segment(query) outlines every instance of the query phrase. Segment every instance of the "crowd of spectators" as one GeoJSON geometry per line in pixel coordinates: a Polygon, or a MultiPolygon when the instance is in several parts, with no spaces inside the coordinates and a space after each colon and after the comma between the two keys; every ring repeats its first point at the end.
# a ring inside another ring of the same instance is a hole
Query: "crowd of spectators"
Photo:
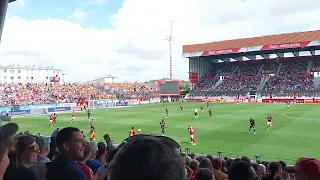
{"type": "Polygon", "coordinates": [[[312,158],[301,158],[296,162],[295,166],[289,166],[284,161],[277,162],[253,161],[244,156],[236,159],[215,157],[211,155],[203,155],[197,156],[193,153],[187,155],[179,152],[177,149],[181,146],[172,139],[164,136],[149,135],[139,134],[126,139],[117,147],[113,146],[112,141],[107,133],[104,137],[105,142],[96,143],[91,141],[87,142],[79,129],[73,127],[69,127],[55,130],[51,137],[33,136],[26,134],[15,135],[18,130],[18,124],[10,123],[0,127],[0,180],[102,180],[124,180],[128,179],[137,180],[237,180],[289,180],[293,179],[300,180],[318,180],[320,176],[320,161],[312,158]]]}
{"type": "Polygon", "coordinates": [[[101,99],[113,99],[117,97],[116,95],[123,92],[127,93],[134,98],[138,97],[139,93],[150,92],[154,96],[159,95],[158,91],[150,86],[146,85],[139,85],[136,83],[109,83],[97,84],[89,83],[85,84],[75,83],[55,84],[43,83],[30,83],[22,84],[24,83],[12,84],[2,83],[0,86],[0,106],[5,106],[11,104],[25,105],[44,104],[53,104],[59,102],[72,102],[92,100],[101,99]],[[111,91],[105,91],[106,89],[111,91]],[[101,88],[104,87],[105,89],[101,88]]]}
{"type": "Polygon", "coordinates": [[[265,85],[263,89],[264,90],[272,90],[276,91],[291,90],[313,90],[314,88],[314,86],[313,77],[301,76],[272,76],[265,85]]]}
{"type": "Polygon", "coordinates": [[[275,74],[279,65],[278,63],[273,63],[269,62],[271,63],[265,63],[263,64],[262,73],[270,73],[275,74]]]}
{"type": "Polygon", "coordinates": [[[307,68],[308,62],[306,61],[290,61],[286,62],[282,62],[282,66],[283,65],[280,71],[280,75],[293,74],[306,74],[307,72],[307,68]]]}
{"type": "Polygon", "coordinates": [[[217,81],[217,79],[213,79],[207,80],[204,79],[198,83],[195,87],[194,89],[196,90],[207,91],[211,91],[213,90],[215,85],[217,81]]]}
{"type": "Polygon", "coordinates": [[[240,77],[235,77],[231,78],[228,78],[224,79],[222,83],[215,88],[216,91],[246,91],[257,90],[260,84],[261,78],[262,77],[246,77],[248,78],[240,77]]]}
{"type": "Polygon", "coordinates": [[[312,71],[316,72],[320,72],[320,60],[314,60],[312,66],[312,71]]]}
{"type": "Polygon", "coordinates": [[[262,64],[260,63],[243,63],[238,65],[238,68],[235,73],[234,76],[257,76],[258,74],[258,72],[262,64]]]}

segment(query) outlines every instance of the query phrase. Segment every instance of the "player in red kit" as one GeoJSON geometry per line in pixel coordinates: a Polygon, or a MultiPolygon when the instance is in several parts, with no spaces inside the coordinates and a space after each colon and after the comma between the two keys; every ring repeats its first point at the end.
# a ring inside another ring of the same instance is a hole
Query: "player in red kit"
{"type": "Polygon", "coordinates": [[[196,145],[194,138],[194,130],[191,125],[190,123],[188,126],[188,132],[190,136],[191,143],[194,145],[196,145]]]}
{"type": "Polygon", "coordinates": [[[72,111],[72,116],[71,123],[74,123],[72,122],[76,123],[76,120],[75,113],[76,112],[72,111]]]}
{"type": "Polygon", "coordinates": [[[129,132],[129,137],[131,137],[135,135],[136,135],[136,131],[134,127],[132,127],[132,128],[129,132]]]}
{"type": "Polygon", "coordinates": [[[266,119],[267,119],[267,130],[270,130],[268,129],[272,127],[272,118],[274,117],[269,114],[266,119]]]}
{"type": "Polygon", "coordinates": [[[53,125],[53,123],[54,117],[52,113],[49,118],[50,123],[50,127],[54,126],[53,125]]]}
{"type": "Polygon", "coordinates": [[[201,116],[203,114],[204,106],[202,106],[200,108],[201,112],[201,116]]]}

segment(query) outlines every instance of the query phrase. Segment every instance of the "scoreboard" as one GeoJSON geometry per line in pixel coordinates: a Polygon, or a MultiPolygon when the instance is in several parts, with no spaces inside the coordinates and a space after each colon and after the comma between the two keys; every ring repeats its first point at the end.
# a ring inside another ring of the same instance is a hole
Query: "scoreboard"
{"type": "Polygon", "coordinates": [[[180,81],[178,80],[158,80],[157,84],[158,86],[158,90],[160,91],[160,95],[163,96],[180,96],[180,81]]]}

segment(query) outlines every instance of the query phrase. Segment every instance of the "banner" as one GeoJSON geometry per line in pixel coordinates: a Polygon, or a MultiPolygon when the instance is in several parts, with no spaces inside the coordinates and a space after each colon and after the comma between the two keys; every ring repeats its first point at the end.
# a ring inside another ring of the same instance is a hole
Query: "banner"
{"type": "Polygon", "coordinates": [[[81,107],[77,106],[73,106],[71,107],[73,111],[81,111],[81,107]]]}
{"type": "MultiPolygon", "coordinates": [[[[24,115],[30,114],[30,110],[18,110],[16,111],[9,111],[9,115],[13,116],[24,115]]],[[[5,112],[1,112],[1,115],[5,115],[5,112]]]]}
{"type": "Polygon", "coordinates": [[[118,102],[117,101],[116,106],[128,106],[128,102],[118,102]]]}
{"type": "Polygon", "coordinates": [[[194,72],[189,72],[189,83],[197,83],[198,81],[198,73],[194,72]]]}
{"type": "Polygon", "coordinates": [[[63,103],[59,104],[59,107],[63,107],[72,106],[70,107],[74,106],[77,106],[77,104],[75,103],[63,103]]]}
{"type": "Polygon", "coordinates": [[[39,108],[35,109],[31,109],[30,114],[34,115],[39,114],[47,114],[48,110],[47,108],[39,108]]]}
{"type": "Polygon", "coordinates": [[[49,113],[54,112],[69,111],[71,111],[71,107],[69,106],[67,107],[62,107],[48,108],[48,111],[49,113]]]}

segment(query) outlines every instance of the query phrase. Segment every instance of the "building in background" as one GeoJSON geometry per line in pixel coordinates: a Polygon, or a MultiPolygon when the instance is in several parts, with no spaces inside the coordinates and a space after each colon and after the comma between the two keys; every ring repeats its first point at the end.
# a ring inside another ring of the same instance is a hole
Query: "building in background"
{"type": "Polygon", "coordinates": [[[37,66],[21,66],[17,65],[1,66],[0,64],[0,83],[40,83],[44,82],[48,83],[53,82],[62,83],[67,82],[66,79],[67,74],[63,71],[52,66],[41,67],[37,66]]]}
{"type": "Polygon", "coordinates": [[[90,80],[88,81],[91,83],[113,83],[118,82],[118,78],[114,76],[113,76],[110,74],[107,74],[93,78],[90,80]]]}

